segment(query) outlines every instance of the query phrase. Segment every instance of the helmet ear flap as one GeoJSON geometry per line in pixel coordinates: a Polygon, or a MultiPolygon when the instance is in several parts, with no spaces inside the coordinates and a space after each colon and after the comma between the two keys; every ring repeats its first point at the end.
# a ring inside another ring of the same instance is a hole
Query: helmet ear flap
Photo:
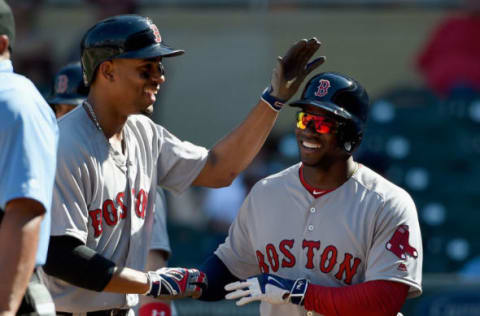
{"type": "Polygon", "coordinates": [[[342,125],[338,133],[338,138],[339,146],[348,153],[351,154],[357,148],[361,141],[363,135],[362,129],[357,126],[353,121],[346,121],[342,125]]]}
{"type": "Polygon", "coordinates": [[[343,143],[345,151],[348,151],[346,152],[350,153],[352,149],[352,145],[351,142],[347,142],[349,141],[345,142],[344,141],[344,145],[343,143]]]}

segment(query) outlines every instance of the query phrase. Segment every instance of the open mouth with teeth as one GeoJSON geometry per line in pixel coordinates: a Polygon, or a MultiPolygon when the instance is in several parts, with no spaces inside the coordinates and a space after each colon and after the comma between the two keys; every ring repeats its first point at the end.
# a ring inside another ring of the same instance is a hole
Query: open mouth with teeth
{"type": "Polygon", "coordinates": [[[304,140],[302,140],[301,143],[302,146],[308,149],[312,149],[312,150],[316,149],[321,148],[321,144],[308,141],[304,140]]]}
{"type": "Polygon", "coordinates": [[[145,92],[156,95],[158,93],[158,89],[156,88],[147,88],[146,87],[145,92]]]}
{"type": "Polygon", "coordinates": [[[148,87],[144,89],[144,94],[149,100],[149,102],[153,102],[152,103],[156,101],[156,96],[159,90],[159,88],[153,87],[148,87]]]}

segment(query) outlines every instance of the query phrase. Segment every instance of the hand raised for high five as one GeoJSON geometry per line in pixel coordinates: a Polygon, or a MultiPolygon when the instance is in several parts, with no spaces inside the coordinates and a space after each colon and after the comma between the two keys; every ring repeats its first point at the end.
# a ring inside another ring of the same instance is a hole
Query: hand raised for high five
{"type": "Polygon", "coordinates": [[[310,62],[310,60],[320,47],[321,43],[315,38],[308,39],[310,40],[303,39],[295,43],[287,52],[283,57],[278,57],[276,66],[273,71],[270,88],[263,93],[262,97],[267,103],[271,104],[273,108],[279,110],[284,102],[288,101],[297,91],[299,87],[307,75],[325,62],[326,57],[322,56],[310,62]]]}

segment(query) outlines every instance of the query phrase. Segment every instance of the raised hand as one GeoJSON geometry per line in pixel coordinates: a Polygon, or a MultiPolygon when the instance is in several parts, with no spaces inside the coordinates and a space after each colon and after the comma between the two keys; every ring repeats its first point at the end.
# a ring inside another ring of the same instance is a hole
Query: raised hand
{"type": "Polygon", "coordinates": [[[239,299],[236,303],[237,306],[241,306],[254,301],[264,301],[271,304],[282,304],[291,303],[299,305],[303,305],[304,296],[308,287],[309,281],[305,279],[290,280],[271,274],[262,274],[249,278],[245,281],[239,281],[228,284],[225,286],[225,290],[229,291],[233,291],[225,296],[226,299],[239,299]]]}
{"type": "Polygon", "coordinates": [[[158,270],[148,272],[148,276],[151,286],[149,292],[145,295],[166,299],[175,299],[187,297],[197,298],[201,296],[202,292],[207,286],[207,280],[205,274],[197,269],[175,268],[162,268],[158,270]]]}
{"type": "Polygon", "coordinates": [[[305,78],[309,74],[315,69],[325,62],[326,58],[324,55],[309,62],[310,60],[320,47],[321,43],[315,38],[308,39],[310,40],[303,39],[295,43],[287,52],[283,57],[277,57],[277,64],[272,74],[271,87],[272,90],[270,94],[274,97],[285,102],[289,100],[294,95],[305,78]]]}

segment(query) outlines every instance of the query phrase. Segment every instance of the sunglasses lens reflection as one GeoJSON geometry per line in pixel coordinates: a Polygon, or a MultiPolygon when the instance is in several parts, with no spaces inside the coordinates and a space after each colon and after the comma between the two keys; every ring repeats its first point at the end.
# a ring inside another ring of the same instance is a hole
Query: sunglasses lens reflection
{"type": "Polygon", "coordinates": [[[316,132],[322,134],[326,134],[331,132],[335,124],[326,117],[325,116],[315,115],[303,112],[297,112],[297,127],[302,130],[307,128],[311,121],[313,121],[316,132]]]}

